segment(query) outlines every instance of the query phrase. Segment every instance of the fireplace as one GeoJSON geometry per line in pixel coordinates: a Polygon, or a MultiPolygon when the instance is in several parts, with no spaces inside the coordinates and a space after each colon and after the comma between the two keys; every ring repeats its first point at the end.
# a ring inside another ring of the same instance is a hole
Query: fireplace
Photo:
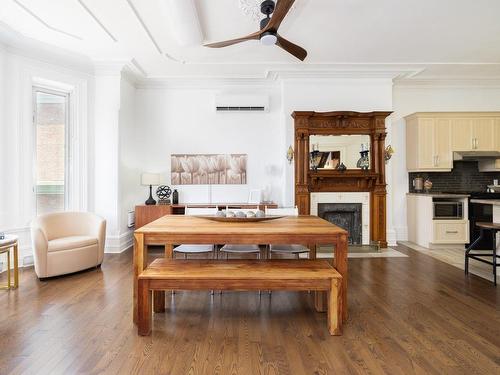
{"type": "Polygon", "coordinates": [[[349,232],[348,243],[351,245],[362,245],[362,203],[318,203],[318,216],[348,231],[349,232]]]}

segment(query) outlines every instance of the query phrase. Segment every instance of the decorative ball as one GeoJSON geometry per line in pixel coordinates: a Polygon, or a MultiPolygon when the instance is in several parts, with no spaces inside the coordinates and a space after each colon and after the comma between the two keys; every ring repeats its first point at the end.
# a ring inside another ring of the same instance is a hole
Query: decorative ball
{"type": "Polygon", "coordinates": [[[170,187],[165,185],[160,185],[156,190],[156,194],[159,199],[163,201],[163,200],[167,200],[171,195],[172,192],[170,187]]]}
{"type": "Polygon", "coordinates": [[[235,213],[232,211],[227,211],[226,213],[226,217],[235,217],[235,213]]]}
{"type": "Polygon", "coordinates": [[[235,215],[238,218],[245,218],[246,216],[246,214],[242,211],[237,211],[235,215]]]}
{"type": "Polygon", "coordinates": [[[255,212],[251,211],[249,211],[246,213],[246,217],[248,218],[252,218],[257,216],[256,215],[255,212]]]}
{"type": "Polygon", "coordinates": [[[257,210],[255,214],[256,217],[261,218],[265,217],[266,216],[264,211],[260,210],[257,210]]]}

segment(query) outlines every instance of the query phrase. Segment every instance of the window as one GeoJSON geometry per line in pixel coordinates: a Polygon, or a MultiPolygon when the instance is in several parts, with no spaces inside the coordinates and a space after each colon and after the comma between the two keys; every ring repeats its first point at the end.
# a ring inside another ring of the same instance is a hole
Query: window
{"type": "Polygon", "coordinates": [[[35,175],[36,213],[41,214],[60,211],[64,211],[67,206],[68,196],[68,144],[69,94],[35,87],[33,91],[34,105],[34,121],[36,146],[35,159],[35,175]]]}

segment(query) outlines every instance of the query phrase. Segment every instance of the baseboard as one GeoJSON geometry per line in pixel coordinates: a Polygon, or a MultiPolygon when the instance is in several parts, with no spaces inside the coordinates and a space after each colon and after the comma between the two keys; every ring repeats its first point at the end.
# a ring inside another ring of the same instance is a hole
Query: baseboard
{"type": "Polygon", "coordinates": [[[107,236],[106,238],[105,253],[120,253],[130,248],[133,244],[133,231],[129,231],[117,236],[107,236]]]}
{"type": "Polygon", "coordinates": [[[397,246],[397,242],[396,231],[393,229],[388,229],[386,235],[387,233],[387,238],[388,246],[397,246]]]}
{"type": "MultiPolygon", "coordinates": [[[[34,265],[33,255],[30,255],[22,257],[22,258],[19,263],[19,268],[33,267],[34,265]]],[[[4,273],[7,269],[7,262],[5,261],[0,261],[0,273],[4,273]]],[[[11,263],[11,269],[15,268],[14,267],[12,260],[11,263]]]]}
{"type": "Polygon", "coordinates": [[[405,227],[394,227],[394,229],[396,233],[396,241],[408,241],[408,229],[405,225],[405,227]]]}

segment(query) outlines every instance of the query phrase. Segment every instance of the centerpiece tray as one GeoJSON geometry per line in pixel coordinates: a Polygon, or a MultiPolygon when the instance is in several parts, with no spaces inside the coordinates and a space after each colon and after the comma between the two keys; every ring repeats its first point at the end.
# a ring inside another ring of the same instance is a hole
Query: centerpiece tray
{"type": "Polygon", "coordinates": [[[256,222],[272,220],[278,219],[284,217],[284,216],[273,215],[269,215],[264,217],[230,217],[214,216],[210,216],[204,215],[206,216],[199,215],[201,216],[197,216],[197,217],[220,222],[256,222]]]}

